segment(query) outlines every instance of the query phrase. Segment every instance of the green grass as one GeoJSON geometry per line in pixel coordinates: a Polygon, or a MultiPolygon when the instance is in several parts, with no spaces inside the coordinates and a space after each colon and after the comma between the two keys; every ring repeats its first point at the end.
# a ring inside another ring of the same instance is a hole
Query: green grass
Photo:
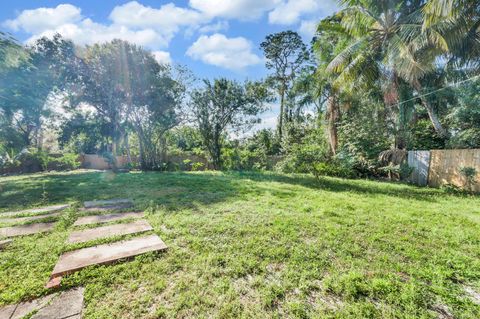
{"type": "MultiPolygon", "coordinates": [[[[79,203],[85,200],[129,197],[134,199],[137,209],[147,209],[147,219],[170,248],[164,253],[142,255],[127,262],[107,266],[91,267],[64,279],[62,289],[85,285],[85,318],[335,318],[439,318],[441,309],[446,309],[456,318],[480,318],[480,307],[463,289],[467,286],[480,292],[480,197],[450,195],[438,190],[370,181],[323,178],[318,181],[311,177],[263,173],[131,173],[119,174],[79,171],[71,173],[56,173],[0,178],[0,212],[66,202],[79,203]]],[[[53,233],[19,238],[0,255],[0,305],[33,298],[49,293],[43,288],[61,252],[80,247],[65,244],[75,218],[75,208],[64,213],[53,233]]]]}

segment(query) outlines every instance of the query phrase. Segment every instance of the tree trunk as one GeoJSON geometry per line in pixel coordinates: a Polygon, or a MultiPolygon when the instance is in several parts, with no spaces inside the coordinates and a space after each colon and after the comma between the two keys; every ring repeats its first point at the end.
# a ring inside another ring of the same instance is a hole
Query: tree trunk
{"type": "Polygon", "coordinates": [[[127,156],[127,161],[128,163],[132,163],[131,154],[130,148],[129,141],[128,133],[125,133],[124,136],[124,140],[127,156]]]}
{"type": "Polygon", "coordinates": [[[423,96],[422,95],[422,87],[419,81],[417,80],[413,82],[413,85],[419,96],[423,106],[424,106],[427,111],[430,120],[436,132],[440,137],[445,138],[449,135],[448,134],[446,130],[441,123],[439,119],[435,113],[432,106],[428,100],[423,96]]]}
{"type": "Polygon", "coordinates": [[[215,170],[219,170],[222,168],[221,157],[221,149],[220,142],[218,137],[215,137],[213,143],[211,144],[213,144],[211,148],[212,163],[214,167],[215,170]]]}
{"type": "Polygon", "coordinates": [[[326,115],[328,126],[328,135],[330,147],[333,155],[336,155],[338,146],[338,138],[337,123],[340,117],[340,114],[337,101],[335,95],[332,93],[327,100],[327,106],[326,115]]]}
{"type": "Polygon", "coordinates": [[[286,91],[284,86],[282,83],[282,87],[280,90],[280,113],[279,118],[278,131],[280,139],[280,140],[282,139],[283,129],[284,110],[285,95],[285,91],[286,91]]]}
{"type": "Polygon", "coordinates": [[[398,105],[399,101],[399,84],[398,82],[399,80],[395,70],[394,70],[391,78],[388,82],[388,87],[384,89],[383,96],[384,101],[386,109],[386,119],[387,128],[391,130],[394,136],[393,148],[398,149],[404,149],[406,145],[404,138],[399,129],[400,124],[398,118],[399,120],[399,109],[398,105]]]}

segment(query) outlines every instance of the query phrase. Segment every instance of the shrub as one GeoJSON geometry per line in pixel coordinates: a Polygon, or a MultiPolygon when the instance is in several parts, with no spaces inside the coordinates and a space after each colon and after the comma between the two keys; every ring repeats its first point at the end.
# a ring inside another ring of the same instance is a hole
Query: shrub
{"type": "Polygon", "coordinates": [[[42,171],[53,170],[59,171],[76,169],[80,167],[80,163],[76,154],[67,153],[59,155],[51,155],[44,151],[41,151],[34,149],[29,150],[25,149],[15,156],[8,154],[5,155],[0,158],[0,172],[5,173],[30,173],[42,171]]]}
{"type": "Polygon", "coordinates": [[[62,171],[65,170],[73,170],[79,168],[81,163],[78,161],[78,157],[76,154],[68,153],[64,153],[66,154],[62,154],[62,156],[57,158],[48,156],[47,169],[58,170],[62,171]]]}
{"type": "Polygon", "coordinates": [[[191,167],[192,171],[200,171],[204,169],[205,165],[204,163],[200,162],[196,162],[194,163],[193,163],[191,167]]]}
{"type": "Polygon", "coordinates": [[[460,169],[460,173],[463,175],[465,180],[464,185],[465,189],[472,191],[473,189],[473,187],[476,183],[476,178],[477,172],[475,168],[473,167],[463,167],[461,168],[460,169]]]}

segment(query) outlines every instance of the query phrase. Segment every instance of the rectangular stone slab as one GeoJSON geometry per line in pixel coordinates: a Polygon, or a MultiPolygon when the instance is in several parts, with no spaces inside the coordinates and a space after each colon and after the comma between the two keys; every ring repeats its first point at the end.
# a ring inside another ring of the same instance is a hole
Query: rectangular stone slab
{"type": "Polygon", "coordinates": [[[21,217],[11,218],[0,218],[0,223],[21,223],[35,221],[53,217],[57,217],[61,215],[61,214],[62,213],[59,212],[55,213],[51,213],[42,215],[34,216],[21,217]]]}
{"type": "Polygon", "coordinates": [[[84,203],[84,207],[87,208],[99,207],[124,204],[129,204],[133,205],[133,201],[130,199],[112,199],[110,200],[103,200],[85,201],[84,203]]]}
{"type": "Polygon", "coordinates": [[[97,239],[110,237],[115,236],[131,234],[144,232],[149,231],[154,229],[151,226],[147,221],[143,220],[139,220],[131,223],[123,224],[118,224],[95,228],[72,232],[67,242],[70,243],[81,243],[97,239]]]}
{"type": "Polygon", "coordinates": [[[71,205],[67,204],[63,204],[61,205],[57,205],[39,208],[35,208],[21,211],[0,213],[0,217],[11,217],[27,215],[38,215],[55,212],[63,210],[69,207],[71,205]]]}
{"type": "Polygon", "coordinates": [[[51,279],[73,273],[91,265],[99,265],[111,263],[120,259],[132,257],[149,252],[165,250],[167,247],[163,241],[156,235],[151,235],[149,236],[141,237],[123,241],[86,248],[65,253],[59,259],[51,275],[51,279]]]}
{"type": "Polygon", "coordinates": [[[48,305],[44,307],[31,317],[33,319],[50,319],[81,318],[81,314],[83,309],[83,300],[84,288],[77,288],[67,291],[63,292],[57,297],[48,305]]]}
{"type": "Polygon", "coordinates": [[[78,218],[78,220],[73,224],[76,226],[93,224],[100,223],[104,223],[121,220],[131,218],[143,218],[145,213],[141,212],[128,212],[126,213],[116,213],[100,215],[86,216],[78,218]]]}
{"type": "Polygon", "coordinates": [[[57,294],[51,294],[34,300],[20,303],[16,306],[15,310],[10,318],[13,319],[21,319],[23,318],[32,312],[36,310],[41,309],[49,304],[53,299],[57,297],[57,294]]]}
{"type": "Polygon", "coordinates": [[[39,233],[49,231],[53,229],[55,223],[35,223],[37,224],[32,224],[0,228],[0,237],[11,237],[27,235],[39,233]]]}
{"type": "Polygon", "coordinates": [[[89,208],[80,208],[80,211],[85,212],[98,212],[114,210],[118,210],[131,208],[134,205],[131,203],[126,203],[124,204],[120,204],[104,206],[96,206],[89,208]]]}

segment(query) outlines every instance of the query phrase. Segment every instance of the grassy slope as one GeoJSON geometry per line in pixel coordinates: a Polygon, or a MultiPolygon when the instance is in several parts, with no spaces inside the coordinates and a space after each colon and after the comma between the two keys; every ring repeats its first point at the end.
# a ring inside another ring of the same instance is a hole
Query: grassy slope
{"type": "MultiPolygon", "coordinates": [[[[120,197],[133,197],[138,208],[150,210],[147,218],[170,248],[165,253],[140,256],[132,261],[111,266],[93,267],[66,278],[64,288],[79,285],[86,286],[86,318],[228,317],[401,318],[436,318],[441,308],[446,307],[458,318],[480,318],[480,307],[465,294],[463,287],[467,285],[480,291],[480,198],[452,196],[436,190],[368,181],[355,181],[327,178],[317,181],[310,177],[268,174],[176,173],[135,173],[114,175],[105,173],[79,171],[67,174],[45,174],[0,178],[0,211],[48,204],[120,197]]],[[[17,240],[5,251],[0,253],[0,305],[35,297],[46,293],[43,287],[60,254],[75,247],[63,244],[72,228],[74,210],[65,214],[53,233],[26,237],[17,240]]]]}

